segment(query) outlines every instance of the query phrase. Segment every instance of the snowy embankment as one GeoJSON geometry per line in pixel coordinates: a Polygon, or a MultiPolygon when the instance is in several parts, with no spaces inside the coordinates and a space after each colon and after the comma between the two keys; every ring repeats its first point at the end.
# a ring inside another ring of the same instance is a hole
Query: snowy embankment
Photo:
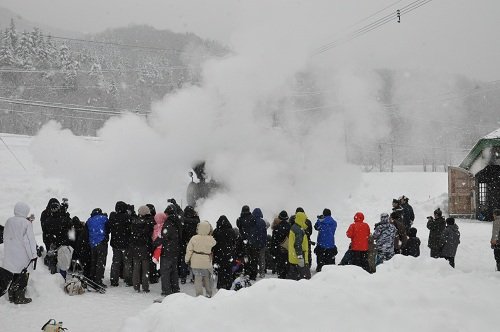
{"type": "MultiPolygon", "coordinates": [[[[491,224],[471,221],[458,221],[462,237],[456,259],[457,268],[453,271],[445,261],[430,259],[426,246],[428,233],[425,227],[425,217],[446,201],[447,177],[446,173],[362,173],[359,187],[347,193],[344,202],[332,202],[332,211],[339,224],[336,239],[339,250],[338,260],[344,254],[348,244],[345,233],[355,211],[363,211],[372,229],[380,212],[389,211],[392,198],[404,194],[408,196],[417,216],[415,223],[422,241],[420,258],[397,257],[380,267],[375,275],[370,275],[358,268],[337,266],[328,267],[308,281],[296,282],[276,279],[269,275],[249,288],[236,292],[220,291],[211,299],[191,297],[194,292],[191,283],[182,287],[183,293],[167,297],[162,304],[151,304],[160,293],[159,284],[152,285],[150,294],[135,294],[131,288],[121,287],[109,289],[107,294],[87,293],[81,296],[69,297],[62,292],[62,278],[58,275],[50,275],[42,263],[31,276],[27,295],[33,298],[32,304],[21,306],[11,305],[4,296],[0,300],[0,325],[3,331],[37,331],[50,317],[62,322],[71,331],[192,331],[198,328],[208,331],[254,331],[258,330],[289,331],[311,330],[316,331],[389,331],[394,330],[417,331],[484,331],[496,328],[496,296],[500,291],[500,273],[494,272],[494,262],[489,244],[491,224]]],[[[23,169],[4,147],[0,144],[0,171],[2,186],[0,193],[0,225],[11,215],[14,203],[20,199],[29,203],[38,218],[50,196],[61,197],[72,190],[64,182],[46,178],[31,160],[28,146],[31,138],[1,135],[27,169],[23,169]]],[[[84,217],[92,206],[79,206],[73,199],[70,212],[84,217]]],[[[109,283],[110,250],[108,256],[105,283],[109,283]]],[[[40,226],[35,220],[36,239],[41,242],[40,226]]],[[[304,206],[312,219],[319,211],[310,211],[304,206]]],[[[0,245],[0,266],[3,260],[3,245],[0,245]]]]}

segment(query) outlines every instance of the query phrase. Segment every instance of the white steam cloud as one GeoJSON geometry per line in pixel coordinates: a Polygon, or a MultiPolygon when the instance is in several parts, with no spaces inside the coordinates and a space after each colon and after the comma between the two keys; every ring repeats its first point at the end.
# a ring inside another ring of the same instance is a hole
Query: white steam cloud
{"type": "Polygon", "coordinates": [[[76,137],[55,123],[47,124],[33,141],[32,150],[35,158],[48,175],[62,178],[68,182],[68,195],[90,210],[97,205],[109,211],[119,199],[139,205],[151,202],[164,209],[168,197],[184,199],[188,179],[187,173],[195,160],[207,160],[207,173],[225,185],[226,189],[201,204],[199,210],[201,217],[214,223],[219,215],[227,214],[233,221],[243,204],[262,208],[266,218],[270,219],[282,209],[292,213],[297,206],[303,206],[310,215],[319,214],[324,207],[341,209],[345,198],[358,186],[360,174],[358,169],[345,162],[345,138],[369,140],[382,137],[387,131],[386,121],[376,99],[381,84],[376,76],[346,69],[339,70],[316,66],[310,53],[331,34],[331,17],[329,13],[329,1],[316,1],[314,7],[303,1],[253,1],[246,4],[231,42],[235,54],[225,58],[208,60],[203,66],[201,86],[189,86],[155,104],[148,119],[128,115],[109,120],[99,132],[97,141],[76,137]],[[296,94],[314,90],[326,92],[304,103],[296,94]]]}

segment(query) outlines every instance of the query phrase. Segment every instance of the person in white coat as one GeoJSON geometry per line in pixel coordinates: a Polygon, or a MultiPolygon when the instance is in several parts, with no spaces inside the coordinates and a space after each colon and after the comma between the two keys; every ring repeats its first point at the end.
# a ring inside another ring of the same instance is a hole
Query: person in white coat
{"type": "Polygon", "coordinates": [[[9,218],[5,224],[4,235],[4,268],[14,274],[12,283],[9,289],[9,301],[18,304],[24,304],[29,303],[33,300],[25,297],[25,294],[29,277],[29,273],[20,273],[27,267],[31,260],[37,259],[36,243],[33,230],[32,221],[33,216],[28,217],[30,209],[26,203],[18,202],[14,208],[14,217],[9,218]]]}
{"type": "Polygon", "coordinates": [[[212,281],[213,266],[212,263],[212,249],[217,243],[211,234],[212,230],[211,224],[206,221],[201,221],[197,227],[197,234],[191,238],[187,245],[185,258],[185,262],[190,265],[195,278],[194,283],[196,295],[197,296],[203,295],[203,287],[205,288],[207,297],[211,297],[213,288],[212,281]]]}

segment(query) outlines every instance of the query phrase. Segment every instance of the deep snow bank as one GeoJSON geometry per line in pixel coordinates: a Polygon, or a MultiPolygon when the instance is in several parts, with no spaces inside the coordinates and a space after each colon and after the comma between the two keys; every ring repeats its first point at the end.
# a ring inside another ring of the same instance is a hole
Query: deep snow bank
{"type": "Polygon", "coordinates": [[[447,262],[423,257],[418,259],[398,256],[380,268],[376,274],[370,275],[358,268],[334,266],[325,268],[323,273],[317,274],[309,281],[294,281],[271,279],[261,281],[249,288],[236,292],[219,292],[213,299],[197,298],[181,294],[168,297],[160,304],[153,305],[137,316],[125,321],[122,332],[143,331],[306,331],[389,331],[393,330],[412,331],[486,331],[496,325],[497,300],[495,295],[500,291],[499,277],[493,273],[466,273],[451,269],[447,262]]]}

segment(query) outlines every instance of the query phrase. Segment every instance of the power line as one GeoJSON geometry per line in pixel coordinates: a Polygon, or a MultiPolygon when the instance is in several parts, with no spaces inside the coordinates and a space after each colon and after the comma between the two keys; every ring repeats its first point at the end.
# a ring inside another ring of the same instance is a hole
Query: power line
{"type": "MultiPolygon", "coordinates": [[[[190,54],[186,51],[177,49],[158,47],[142,45],[120,43],[116,42],[102,41],[83,39],[58,36],[48,35],[41,35],[47,38],[51,38],[59,40],[64,40],[82,43],[86,43],[112,46],[126,48],[131,48],[148,50],[166,52],[171,52],[181,54],[190,54]]],[[[213,54],[216,56],[224,56],[225,54],[220,53],[218,54],[213,54]]]]}
{"type": "MultiPolygon", "coordinates": [[[[36,69],[31,70],[29,69],[0,69],[0,73],[42,73],[46,74],[53,73],[85,73],[89,74],[94,73],[98,74],[101,73],[108,73],[119,72],[123,73],[132,72],[146,72],[150,69],[146,68],[125,69],[113,68],[107,69],[102,69],[98,71],[85,70],[81,69],[48,69],[44,70],[36,69]]],[[[193,66],[165,66],[161,67],[155,67],[151,69],[155,71],[156,69],[163,70],[178,70],[193,69],[193,66]]]]}
{"type": "MultiPolygon", "coordinates": [[[[100,121],[102,122],[107,120],[109,118],[102,118],[102,119],[86,117],[79,116],[75,116],[64,114],[43,114],[39,112],[18,110],[0,108],[0,111],[12,113],[30,114],[39,115],[44,115],[50,117],[59,117],[77,119],[87,120],[100,121]]],[[[117,116],[115,115],[109,115],[112,116],[117,116]]]]}
{"type": "Polygon", "coordinates": [[[104,114],[119,115],[128,112],[133,113],[144,116],[147,112],[138,112],[127,110],[107,110],[101,109],[82,106],[77,107],[65,104],[52,103],[48,103],[41,101],[33,101],[18,99],[12,99],[8,98],[0,97],[0,102],[2,101],[11,104],[16,104],[30,106],[34,106],[46,108],[57,109],[69,110],[78,112],[89,113],[104,114]]]}
{"type": "MultiPolygon", "coordinates": [[[[312,55],[317,55],[327,51],[341,44],[350,42],[351,41],[388,23],[398,17],[398,13],[393,13],[385,16],[367,25],[362,28],[355,31],[345,38],[341,38],[329,43],[324,45],[316,50],[312,55]]],[[[416,9],[432,1],[433,0],[416,0],[400,9],[400,16],[407,14],[416,9]]]]}

